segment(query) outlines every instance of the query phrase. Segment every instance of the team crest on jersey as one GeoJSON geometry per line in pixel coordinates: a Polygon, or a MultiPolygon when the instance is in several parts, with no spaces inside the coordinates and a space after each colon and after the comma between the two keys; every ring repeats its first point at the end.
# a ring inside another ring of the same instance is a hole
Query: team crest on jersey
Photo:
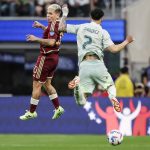
{"type": "Polygon", "coordinates": [[[52,36],[55,34],[52,30],[50,33],[51,37],[52,36]]]}

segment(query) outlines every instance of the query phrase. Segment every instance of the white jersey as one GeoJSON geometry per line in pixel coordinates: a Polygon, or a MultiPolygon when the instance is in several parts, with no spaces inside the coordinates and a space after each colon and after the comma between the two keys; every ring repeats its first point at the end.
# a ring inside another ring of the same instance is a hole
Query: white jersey
{"type": "Polygon", "coordinates": [[[87,23],[79,25],[75,25],[67,24],[67,33],[72,33],[77,34],[77,40],[78,52],[79,64],[80,64],[84,57],[87,53],[94,53],[101,59],[99,60],[104,60],[102,59],[104,55],[103,53],[104,49],[105,49],[111,45],[113,45],[114,44],[110,37],[109,33],[106,30],[102,29],[102,27],[94,22],[90,22],[92,23],[87,23]]]}

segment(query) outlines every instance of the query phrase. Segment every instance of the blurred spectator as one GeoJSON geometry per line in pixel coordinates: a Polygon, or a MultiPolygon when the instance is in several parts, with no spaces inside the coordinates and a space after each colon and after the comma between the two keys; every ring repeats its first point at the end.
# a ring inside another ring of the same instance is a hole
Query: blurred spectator
{"type": "Polygon", "coordinates": [[[89,17],[90,7],[90,0],[76,0],[77,14],[77,16],[84,17],[89,17]]]}
{"type": "Polygon", "coordinates": [[[150,97],[150,57],[149,59],[149,66],[148,67],[144,69],[144,71],[142,75],[142,83],[144,84],[145,88],[146,96],[150,97]]]}
{"type": "Polygon", "coordinates": [[[75,17],[77,14],[77,10],[75,2],[77,0],[68,0],[67,5],[68,3],[69,13],[69,17],[75,17]]]}
{"type": "Polygon", "coordinates": [[[134,95],[134,86],[130,78],[128,71],[128,67],[123,67],[122,69],[121,67],[120,73],[121,73],[119,77],[117,78],[115,82],[116,88],[117,97],[133,97],[134,95]]]}
{"type": "Polygon", "coordinates": [[[77,17],[75,16],[82,17],[88,17],[89,16],[90,8],[90,0],[68,0],[69,13],[69,17],[77,17]]]}
{"type": "Polygon", "coordinates": [[[135,85],[134,96],[137,97],[145,97],[145,92],[144,85],[141,83],[136,83],[135,85]]]}
{"type": "Polygon", "coordinates": [[[110,3],[110,0],[94,0],[92,1],[93,3],[92,2],[93,8],[97,7],[104,8],[105,8],[105,7],[107,3],[110,3]],[[106,4],[105,3],[106,1],[106,4]]]}
{"type": "Polygon", "coordinates": [[[35,12],[34,1],[35,0],[13,0],[13,1],[10,5],[10,15],[13,16],[33,16],[35,12]]]}
{"type": "Polygon", "coordinates": [[[44,4],[45,0],[35,0],[35,14],[36,16],[40,16],[40,17],[44,16],[44,4]]]}
{"type": "Polygon", "coordinates": [[[9,16],[10,14],[10,5],[12,1],[13,3],[13,0],[1,0],[0,3],[0,15],[3,16],[9,16]]]}

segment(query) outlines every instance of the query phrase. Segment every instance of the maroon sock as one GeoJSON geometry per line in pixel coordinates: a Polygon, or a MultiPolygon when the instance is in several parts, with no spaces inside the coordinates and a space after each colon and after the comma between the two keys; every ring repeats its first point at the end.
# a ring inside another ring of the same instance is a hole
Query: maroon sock
{"type": "Polygon", "coordinates": [[[55,99],[52,99],[52,102],[56,110],[57,108],[58,110],[59,105],[59,101],[57,96],[55,99]]]}
{"type": "Polygon", "coordinates": [[[37,106],[37,105],[30,104],[30,112],[32,113],[36,110],[37,106]]]}

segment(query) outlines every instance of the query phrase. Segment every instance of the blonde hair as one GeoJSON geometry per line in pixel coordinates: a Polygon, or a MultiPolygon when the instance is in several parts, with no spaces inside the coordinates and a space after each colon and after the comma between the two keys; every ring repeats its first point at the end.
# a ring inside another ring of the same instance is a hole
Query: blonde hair
{"type": "Polygon", "coordinates": [[[57,13],[61,14],[61,9],[60,5],[56,4],[52,4],[48,6],[48,9],[52,9],[57,13]]]}

